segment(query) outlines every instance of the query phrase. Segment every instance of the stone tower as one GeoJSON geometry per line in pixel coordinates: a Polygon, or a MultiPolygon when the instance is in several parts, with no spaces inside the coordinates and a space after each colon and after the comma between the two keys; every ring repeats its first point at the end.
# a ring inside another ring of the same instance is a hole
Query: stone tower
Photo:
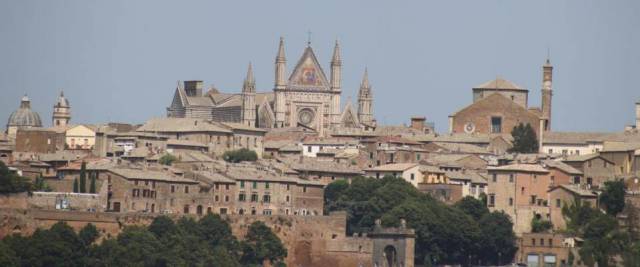
{"type": "Polygon", "coordinates": [[[52,124],[54,127],[57,126],[64,127],[68,125],[70,121],[71,117],[70,106],[68,100],[64,96],[63,90],[61,91],[56,103],[54,104],[52,118],[52,124]]]}
{"type": "Polygon", "coordinates": [[[373,266],[386,267],[414,267],[415,241],[415,230],[407,228],[405,219],[401,219],[400,227],[396,228],[382,228],[380,219],[376,219],[373,231],[368,235],[373,241],[373,250],[372,254],[373,266]]]}
{"type": "Polygon", "coordinates": [[[251,64],[250,62],[248,69],[246,77],[243,84],[242,92],[241,96],[242,100],[242,124],[249,126],[255,126],[256,118],[256,109],[255,98],[256,86],[251,64]]]}
{"type": "Polygon", "coordinates": [[[278,52],[275,61],[275,84],[274,88],[275,98],[274,102],[275,110],[275,119],[276,123],[275,127],[283,127],[285,119],[285,91],[287,82],[286,77],[286,61],[284,49],[284,39],[282,36],[280,39],[278,52]]]}
{"type": "Polygon", "coordinates": [[[636,129],[639,129],[640,131],[640,101],[639,99],[636,103],[636,129]]]}
{"type": "Polygon", "coordinates": [[[339,124],[340,114],[341,81],[342,61],[341,62],[340,47],[338,41],[336,40],[332,58],[331,63],[331,68],[330,89],[332,93],[331,98],[331,122],[334,126],[339,124]]]}
{"type": "Polygon", "coordinates": [[[553,67],[550,62],[548,58],[543,66],[543,81],[541,93],[542,97],[542,102],[541,107],[542,111],[543,129],[545,131],[551,131],[551,126],[552,120],[551,122],[552,110],[551,106],[552,104],[552,94],[553,96],[552,87],[552,77],[553,67]]]}
{"type": "Polygon", "coordinates": [[[365,125],[372,126],[373,120],[373,97],[371,87],[368,80],[368,71],[365,67],[363,78],[360,87],[358,95],[358,120],[365,125]]]}

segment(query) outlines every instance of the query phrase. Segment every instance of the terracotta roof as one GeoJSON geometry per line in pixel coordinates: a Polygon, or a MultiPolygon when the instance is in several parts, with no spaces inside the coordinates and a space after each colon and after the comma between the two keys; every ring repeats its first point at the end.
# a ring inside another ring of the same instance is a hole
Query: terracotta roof
{"type": "Polygon", "coordinates": [[[561,161],[551,160],[544,160],[543,163],[552,168],[556,168],[563,171],[563,172],[574,175],[583,175],[582,171],[578,170],[571,166],[561,161]]]}
{"type": "Polygon", "coordinates": [[[482,154],[490,154],[490,153],[486,148],[471,144],[463,143],[457,143],[439,142],[435,142],[433,143],[451,152],[463,153],[482,154]]]}
{"type": "Polygon", "coordinates": [[[267,132],[266,130],[249,126],[245,125],[241,123],[219,122],[221,124],[233,130],[242,130],[247,131],[260,132],[264,133],[267,132]]]}
{"type": "Polygon", "coordinates": [[[445,174],[449,179],[460,180],[466,180],[476,184],[487,184],[487,178],[477,172],[473,171],[466,171],[464,172],[460,171],[457,171],[453,172],[446,172],[445,174]]]}
{"type": "Polygon", "coordinates": [[[169,146],[182,146],[201,147],[208,147],[207,145],[197,142],[188,140],[168,139],[166,145],[169,146]]]}
{"type": "Polygon", "coordinates": [[[439,167],[431,165],[420,165],[420,170],[421,172],[436,173],[443,174],[446,172],[442,170],[439,167]]]}
{"type": "Polygon", "coordinates": [[[561,188],[573,193],[582,197],[586,197],[593,198],[597,197],[597,195],[591,191],[586,189],[584,189],[577,185],[562,184],[554,187],[548,190],[548,192],[550,192],[555,190],[559,188],[561,188]]]}
{"type": "Polygon", "coordinates": [[[174,155],[179,158],[180,163],[181,162],[212,162],[215,160],[203,153],[194,151],[179,151],[181,152],[177,152],[171,153],[174,155]]]}
{"type": "Polygon", "coordinates": [[[504,171],[512,171],[531,172],[548,173],[549,171],[540,165],[538,164],[521,164],[517,163],[519,164],[513,164],[495,167],[487,167],[487,170],[504,171]]]}
{"type": "Polygon", "coordinates": [[[598,153],[591,153],[593,154],[574,155],[568,156],[564,159],[562,160],[565,162],[582,162],[590,160],[597,158],[601,158],[606,161],[610,161],[606,159],[601,157],[598,153]]]}
{"type": "Polygon", "coordinates": [[[150,170],[132,169],[116,168],[112,168],[108,170],[127,179],[150,180],[163,181],[170,182],[193,183],[197,183],[196,181],[175,176],[167,172],[161,171],[150,170]]]}
{"type": "Polygon", "coordinates": [[[148,121],[143,125],[136,131],[143,132],[214,132],[231,133],[231,131],[222,126],[205,120],[188,118],[162,118],[158,119],[152,119],[148,121]]]}
{"type": "Polygon", "coordinates": [[[486,82],[480,85],[473,87],[475,89],[496,89],[515,90],[522,90],[527,91],[525,88],[521,87],[510,81],[501,78],[497,78],[497,79],[489,81],[486,82]]]}
{"type": "Polygon", "coordinates": [[[405,171],[418,165],[417,163],[395,163],[391,164],[387,164],[374,167],[366,169],[365,171],[405,171]]]}
{"type": "Polygon", "coordinates": [[[602,152],[617,152],[628,151],[632,151],[640,149],[640,143],[623,142],[611,141],[605,141],[603,147],[602,152]]]}
{"type": "Polygon", "coordinates": [[[543,136],[543,144],[579,144],[596,143],[600,143],[611,133],[592,132],[545,132],[543,136]]]}

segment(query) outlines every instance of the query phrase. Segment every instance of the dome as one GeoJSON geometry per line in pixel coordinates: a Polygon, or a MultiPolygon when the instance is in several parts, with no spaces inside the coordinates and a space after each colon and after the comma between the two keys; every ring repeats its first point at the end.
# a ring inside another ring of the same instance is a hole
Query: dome
{"type": "Polygon", "coordinates": [[[55,105],[55,107],[68,107],[70,106],[68,101],[64,96],[64,95],[63,91],[61,91],[59,96],[55,105]]]}
{"type": "Polygon", "coordinates": [[[31,109],[30,102],[29,98],[25,95],[21,100],[20,107],[10,115],[7,125],[7,127],[15,126],[16,127],[42,127],[42,123],[39,114],[31,109]]]}

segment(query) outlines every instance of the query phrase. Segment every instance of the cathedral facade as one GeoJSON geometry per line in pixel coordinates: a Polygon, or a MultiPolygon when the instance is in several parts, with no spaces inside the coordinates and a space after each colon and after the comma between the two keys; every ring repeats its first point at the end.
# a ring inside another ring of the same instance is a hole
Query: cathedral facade
{"type": "Polygon", "coordinates": [[[275,80],[272,92],[256,92],[256,86],[252,68],[250,65],[240,93],[223,93],[211,88],[204,94],[201,81],[185,81],[177,86],[171,106],[167,108],[167,116],[206,119],[217,121],[241,123],[249,127],[270,128],[303,127],[324,136],[332,130],[345,129],[373,130],[377,125],[373,116],[373,96],[366,69],[359,91],[357,110],[349,102],[343,107],[341,103],[342,83],[342,64],[339,44],[336,42],[330,64],[330,75],[328,79],[309,43],[287,79],[287,61],[285,55],[284,41],[281,37],[275,63],[275,80]]]}

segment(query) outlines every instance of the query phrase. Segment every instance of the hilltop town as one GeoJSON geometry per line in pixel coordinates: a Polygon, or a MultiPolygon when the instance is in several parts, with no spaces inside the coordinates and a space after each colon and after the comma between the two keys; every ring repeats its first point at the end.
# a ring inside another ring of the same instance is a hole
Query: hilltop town
{"type": "MultiPolygon", "coordinates": [[[[382,194],[380,190],[365,191],[361,199],[338,195],[358,184],[382,182],[371,188],[386,187],[389,198],[380,202],[396,203],[398,196],[456,214],[450,207],[460,208],[465,203],[482,203],[472,211],[506,215],[514,238],[513,251],[488,256],[484,264],[503,265],[522,262],[531,266],[580,266],[603,260],[584,251],[594,246],[571,210],[586,210],[609,216],[617,231],[629,233],[630,242],[638,242],[640,198],[640,101],[620,104],[635,105],[636,123],[614,132],[556,132],[552,118],[552,96],[564,93],[553,89],[553,67],[551,59],[541,59],[540,78],[541,107],[529,107],[529,89],[501,77],[468,87],[473,102],[452,109],[446,132],[440,132],[420,113],[397,125],[381,125],[376,120],[375,78],[362,66],[363,73],[342,73],[341,45],[336,41],[331,59],[318,59],[310,43],[293,62],[281,37],[275,59],[273,88],[258,91],[251,64],[239,90],[224,92],[199,80],[179,81],[167,103],[165,118],[150,118],[140,125],[124,122],[86,123],[74,120],[73,97],[62,92],[50,103],[33,103],[27,95],[16,101],[17,109],[11,114],[0,114],[7,119],[6,131],[0,135],[0,160],[6,168],[6,177],[26,177],[31,187],[7,189],[0,193],[0,239],[13,234],[28,235],[63,220],[77,231],[91,223],[105,236],[117,236],[128,225],[149,225],[157,216],[200,218],[213,213],[228,221],[233,234],[245,237],[249,224],[262,221],[281,239],[289,254],[282,260],[289,266],[412,266],[437,260],[427,242],[419,220],[393,206],[380,208],[368,216],[356,213],[355,201],[373,201],[365,195],[382,194]],[[341,101],[343,75],[362,75],[356,103],[341,101]],[[52,105],[52,114],[38,114],[31,105],[52,105]],[[322,62],[329,60],[328,74],[323,71],[322,62]],[[616,186],[622,186],[621,196],[613,195],[616,186]]],[[[483,265],[469,254],[438,258],[448,264],[483,265]]],[[[435,221],[457,216],[435,212],[421,219],[435,221]]],[[[614,251],[606,261],[621,263],[625,253],[614,251]]],[[[467,214],[466,221],[484,221],[467,214]]],[[[480,233],[494,226],[478,225],[480,233]]]]}

